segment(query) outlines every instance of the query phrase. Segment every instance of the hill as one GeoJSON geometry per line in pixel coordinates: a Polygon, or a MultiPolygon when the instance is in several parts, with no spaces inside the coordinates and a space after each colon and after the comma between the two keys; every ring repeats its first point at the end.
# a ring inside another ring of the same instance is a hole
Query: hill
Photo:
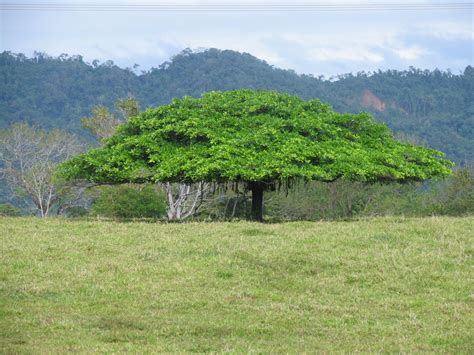
{"type": "Polygon", "coordinates": [[[21,120],[38,124],[46,128],[59,127],[85,134],[80,128],[80,118],[89,114],[93,105],[102,104],[112,108],[115,100],[130,95],[136,96],[143,108],[168,103],[172,98],[187,95],[198,97],[205,91],[247,88],[276,90],[297,95],[305,99],[318,98],[331,104],[338,111],[357,112],[364,110],[371,112],[380,121],[384,122],[402,138],[414,141],[445,152],[450,159],[462,164],[474,161],[474,69],[468,66],[463,73],[458,75],[438,70],[431,71],[412,68],[405,71],[394,70],[341,75],[335,81],[309,75],[299,75],[293,71],[278,69],[248,54],[225,50],[211,49],[201,52],[186,50],[156,68],[137,74],[130,68],[122,69],[110,61],[100,64],[96,61],[87,64],[80,55],[52,57],[39,53],[32,58],[4,51],[0,56],[0,128],[21,120]]]}

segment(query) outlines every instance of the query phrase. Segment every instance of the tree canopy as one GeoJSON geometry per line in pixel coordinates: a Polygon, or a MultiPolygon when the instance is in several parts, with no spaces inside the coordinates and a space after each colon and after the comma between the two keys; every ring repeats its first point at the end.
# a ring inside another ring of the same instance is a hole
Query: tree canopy
{"type": "Polygon", "coordinates": [[[364,182],[385,181],[411,181],[447,176],[450,172],[451,162],[441,158],[444,154],[434,150],[397,141],[386,126],[376,122],[368,113],[352,114],[334,112],[330,106],[317,100],[305,101],[295,96],[269,91],[238,90],[225,92],[211,92],[198,99],[189,97],[173,100],[170,104],[151,109],[131,118],[127,124],[119,126],[117,133],[107,140],[105,146],[79,156],[62,165],[61,172],[68,179],[78,178],[98,183],[147,182],[240,182],[253,192],[253,217],[259,221],[262,217],[263,191],[298,178],[309,180],[333,181],[339,178],[364,182]]]}

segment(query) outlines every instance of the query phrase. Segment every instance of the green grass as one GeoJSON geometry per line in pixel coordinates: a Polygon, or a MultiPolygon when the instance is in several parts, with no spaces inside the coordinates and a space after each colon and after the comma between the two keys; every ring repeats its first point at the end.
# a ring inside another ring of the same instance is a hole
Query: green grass
{"type": "Polygon", "coordinates": [[[347,222],[300,222],[262,225],[248,222],[165,224],[92,221],[74,221],[59,219],[1,218],[0,311],[1,352],[91,352],[226,351],[247,352],[380,351],[474,353],[474,346],[473,217],[460,218],[381,218],[347,222]]]}

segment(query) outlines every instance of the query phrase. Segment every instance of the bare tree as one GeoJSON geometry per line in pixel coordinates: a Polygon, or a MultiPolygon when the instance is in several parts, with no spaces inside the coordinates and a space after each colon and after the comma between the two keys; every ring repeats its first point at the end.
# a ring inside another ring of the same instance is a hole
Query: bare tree
{"type": "Polygon", "coordinates": [[[72,186],[61,181],[54,176],[55,167],[60,162],[69,158],[80,151],[81,146],[75,136],[57,129],[49,132],[29,125],[25,123],[18,123],[0,132],[0,175],[10,187],[33,203],[38,214],[42,217],[46,217],[50,213],[52,206],[60,202],[62,197],[71,193],[72,186]]]}

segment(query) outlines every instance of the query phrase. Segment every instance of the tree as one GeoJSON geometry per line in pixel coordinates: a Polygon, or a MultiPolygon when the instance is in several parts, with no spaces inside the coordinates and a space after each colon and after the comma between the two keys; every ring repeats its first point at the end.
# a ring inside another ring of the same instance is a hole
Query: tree
{"type": "Polygon", "coordinates": [[[112,114],[107,107],[101,105],[95,106],[92,110],[92,117],[85,117],[81,119],[82,127],[88,130],[101,141],[111,137],[115,132],[119,124],[123,123],[112,114]]]}
{"type": "Polygon", "coordinates": [[[289,187],[295,179],[334,181],[340,178],[356,181],[370,182],[381,181],[414,181],[447,176],[453,163],[442,158],[443,153],[397,141],[385,125],[376,123],[368,113],[352,114],[333,112],[331,107],[316,100],[305,101],[295,96],[265,91],[239,90],[225,92],[211,92],[198,99],[187,97],[173,100],[170,104],[146,111],[130,119],[128,124],[120,126],[116,134],[109,139],[103,148],[94,149],[63,164],[61,169],[62,175],[69,179],[79,178],[94,182],[120,183],[125,182],[174,182],[187,183],[202,182],[243,184],[252,194],[252,220],[263,221],[263,192],[282,186],[289,187]]]}
{"type": "Polygon", "coordinates": [[[119,99],[115,104],[116,109],[121,113],[122,117],[122,121],[128,121],[130,117],[136,116],[140,113],[140,109],[138,101],[134,97],[130,96],[126,97],[128,98],[119,99]]]}
{"type": "Polygon", "coordinates": [[[18,123],[13,125],[8,129],[0,132],[0,161],[2,165],[0,169],[0,175],[16,192],[30,199],[41,217],[46,217],[50,213],[52,206],[61,202],[63,197],[71,192],[72,186],[66,184],[55,177],[54,173],[57,163],[70,158],[80,151],[80,145],[75,136],[59,130],[48,132],[23,123],[18,123]]]}
{"type": "Polygon", "coordinates": [[[135,98],[130,96],[124,99],[119,99],[115,104],[116,109],[119,111],[122,117],[117,118],[106,106],[100,105],[93,107],[91,117],[85,117],[81,119],[82,127],[88,130],[101,141],[111,137],[115,132],[119,124],[127,122],[129,118],[139,114],[140,110],[138,102],[135,98]]]}
{"type": "Polygon", "coordinates": [[[140,112],[139,103],[134,97],[128,96],[127,98],[116,100],[115,107],[120,113],[122,117],[116,117],[106,106],[98,105],[92,108],[92,117],[83,117],[81,120],[82,127],[88,130],[101,141],[110,138],[115,132],[119,124],[127,122],[130,117],[138,115],[140,112]]]}

